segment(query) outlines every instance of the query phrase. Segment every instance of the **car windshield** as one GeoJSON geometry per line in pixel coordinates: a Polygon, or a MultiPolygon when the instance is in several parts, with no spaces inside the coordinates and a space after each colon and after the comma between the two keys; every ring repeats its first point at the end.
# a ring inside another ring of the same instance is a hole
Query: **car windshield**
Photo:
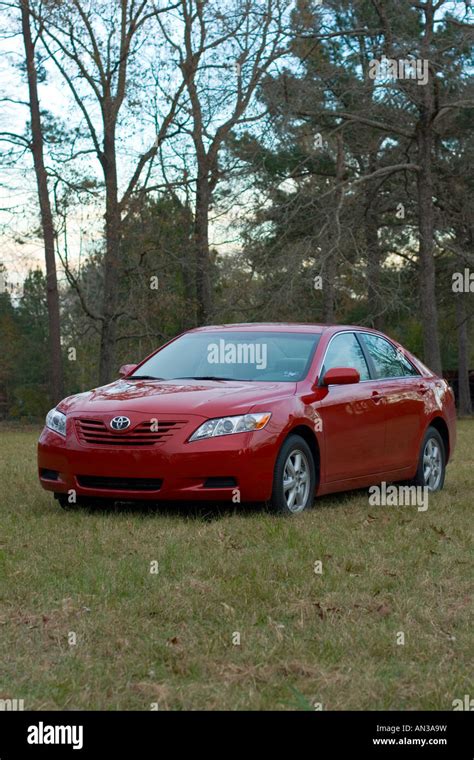
{"type": "Polygon", "coordinates": [[[307,373],[317,345],[320,335],[315,333],[232,331],[220,331],[187,333],[165,347],[138,368],[131,377],[138,379],[145,376],[164,380],[187,379],[203,379],[276,382],[295,382],[304,378],[307,373]]]}

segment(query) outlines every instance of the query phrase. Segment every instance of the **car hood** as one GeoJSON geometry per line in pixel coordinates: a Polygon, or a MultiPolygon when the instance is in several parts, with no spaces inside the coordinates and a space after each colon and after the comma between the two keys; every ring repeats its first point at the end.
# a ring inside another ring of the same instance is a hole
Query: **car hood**
{"type": "Polygon", "coordinates": [[[220,381],[167,381],[129,380],[125,378],[110,384],[65,398],[58,406],[61,412],[73,414],[80,413],[113,412],[118,414],[129,411],[158,414],[195,414],[207,417],[225,416],[249,412],[255,405],[263,403],[268,406],[274,401],[293,395],[296,389],[296,383],[220,381]]]}

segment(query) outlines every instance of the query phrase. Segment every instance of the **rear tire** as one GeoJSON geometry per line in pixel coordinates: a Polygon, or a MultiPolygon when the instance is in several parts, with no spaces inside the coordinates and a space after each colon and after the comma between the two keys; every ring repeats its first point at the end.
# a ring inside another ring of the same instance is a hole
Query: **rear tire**
{"type": "Polygon", "coordinates": [[[444,443],[438,431],[433,427],[429,427],[426,432],[421,445],[417,472],[415,476],[408,484],[421,487],[428,487],[430,492],[440,491],[444,486],[446,463],[446,455],[444,443]]]}
{"type": "Polygon", "coordinates": [[[282,515],[292,515],[302,512],[312,506],[314,499],[316,483],[316,472],[314,460],[310,447],[301,436],[295,434],[289,436],[284,442],[277,457],[274,472],[272,495],[269,504],[272,511],[282,515]]]}

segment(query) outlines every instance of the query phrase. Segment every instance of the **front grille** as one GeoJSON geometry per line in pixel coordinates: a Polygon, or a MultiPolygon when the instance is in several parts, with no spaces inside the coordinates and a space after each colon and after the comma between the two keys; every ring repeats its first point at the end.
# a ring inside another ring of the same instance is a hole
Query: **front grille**
{"type": "Polygon", "coordinates": [[[174,432],[186,425],[186,421],[160,421],[154,423],[150,421],[141,422],[133,428],[129,428],[124,431],[112,431],[103,420],[85,418],[75,420],[77,434],[81,443],[100,446],[152,446],[157,443],[169,439],[174,432]]]}
{"type": "Polygon", "coordinates": [[[82,487],[100,490],[125,491],[156,491],[160,489],[162,484],[162,479],[150,478],[136,478],[114,477],[99,476],[77,475],[78,484],[82,487]]]}

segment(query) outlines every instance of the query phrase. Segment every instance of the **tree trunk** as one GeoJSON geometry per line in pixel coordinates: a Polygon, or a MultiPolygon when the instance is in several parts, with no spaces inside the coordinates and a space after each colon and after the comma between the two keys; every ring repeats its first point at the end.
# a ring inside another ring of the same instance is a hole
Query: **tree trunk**
{"type": "Polygon", "coordinates": [[[38,92],[37,83],[37,74],[35,64],[35,50],[31,35],[30,20],[30,10],[28,0],[21,0],[21,10],[22,30],[25,52],[27,77],[28,83],[32,141],[31,146],[36,177],[45,254],[49,342],[51,387],[52,401],[56,404],[64,395],[63,374],[61,350],[59,298],[55,256],[55,235],[48,187],[47,174],[44,161],[44,148],[38,92]]]}
{"type": "Polygon", "coordinates": [[[186,247],[180,260],[180,267],[184,290],[184,294],[186,305],[186,312],[181,324],[181,329],[186,330],[198,326],[196,311],[196,259],[195,252],[192,246],[192,231],[194,227],[194,215],[190,206],[186,203],[185,212],[185,217],[186,229],[190,230],[191,254],[186,247]]]}
{"type": "Polygon", "coordinates": [[[455,295],[457,330],[458,354],[458,404],[459,414],[464,416],[472,414],[472,402],[470,394],[469,371],[469,345],[467,327],[467,318],[465,304],[465,296],[462,292],[455,295]]]}
{"type": "MultiPolygon", "coordinates": [[[[434,191],[432,171],[433,165],[433,131],[432,124],[435,112],[434,81],[431,63],[428,64],[428,81],[424,86],[419,88],[422,101],[419,107],[419,118],[417,129],[418,162],[420,169],[417,175],[420,282],[420,294],[424,352],[424,359],[427,365],[440,376],[442,371],[438,329],[438,318],[436,298],[434,252],[434,212],[433,195],[434,191]]],[[[423,5],[425,20],[425,27],[421,45],[421,57],[429,62],[433,36],[434,10],[431,0],[423,5]]]]}
{"type": "Polygon", "coordinates": [[[207,168],[200,169],[197,181],[194,235],[196,266],[196,281],[197,315],[198,324],[207,324],[211,318],[212,304],[210,264],[209,239],[209,209],[211,197],[207,168]]]}
{"type": "Polygon", "coordinates": [[[101,336],[99,377],[101,385],[109,382],[118,374],[118,369],[115,365],[115,355],[117,332],[117,321],[120,263],[121,216],[118,199],[118,189],[115,144],[115,123],[112,116],[106,115],[104,121],[106,128],[104,139],[104,152],[103,165],[106,193],[105,231],[106,243],[104,266],[103,314],[101,336]]]}
{"type": "Polygon", "coordinates": [[[341,233],[340,220],[340,214],[343,202],[343,181],[345,169],[344,146],[342,136],[339,132],[337,136],[337,147],[335,181],[334,206],[333,216],[331,228],[329,234],[329,250],[324,263],[323,272],[323,320],[327,323],[333,323],[335,318],[335,282],[337,274],[337,266],[338,262],[341,233]]]}
{"type": "Polygon", "coordinates": [[[186,313],[182,322],[182,329],[187,330],[198,326],[198,322],[196,312],[196,263],[193,256],[189,256],[182,264],[181,269],[183,281],[185,301],[186,301],[186,313]]]}
{"type": "MultiPolygon", "coordinates": [[[[369,183],[365,183],[365,233],[367,265],[366,273],[367,277],[367,297],[369,312],[370,323],[372,327],[379,330],[383,330],[383,305],[380,293],[381,267],[381,256],[378,235],[378,217],[375,207],[374,209],[375,199],[369,183]]],[[[376,156],[372,152],[369,157],[368,168],[369,173],[373,172],[377,169],[376,156]]]]}
{"type": "Polygon", "coordinates": [[[367,255],[367,296],[369,308],[369,314],[370,324],[374,329],[383,330],[382,301],[380,294],[380,252],[378,238],[378,230],[377,217],[371,209],[367,209],[365,221],[365,232],[367,255]]]}
{"type": "Polygon", "coordinates": [[[324,323],[331,324],[334,322],[335,310],[335,289],[336,267],[336,257],[337,253],[335,249],[331,246],[326,258],[323,268],[322,283],[323,287],[322,292],[322,315],[324,323]]]}
{"type": "Polygon", "coordinates": [[[421,121],[418,127],[418,162],[421,168],[417,176],[419,240],[420,288],[421,311],[423,331],[424,359],[427,365],[436,373],[440,375],[442,371],[438,332],[438,315],[436,302],[434,249],[434,215],[432,165],[432,142],[431,109],[426,109],[422,115],[421,121]]]}

